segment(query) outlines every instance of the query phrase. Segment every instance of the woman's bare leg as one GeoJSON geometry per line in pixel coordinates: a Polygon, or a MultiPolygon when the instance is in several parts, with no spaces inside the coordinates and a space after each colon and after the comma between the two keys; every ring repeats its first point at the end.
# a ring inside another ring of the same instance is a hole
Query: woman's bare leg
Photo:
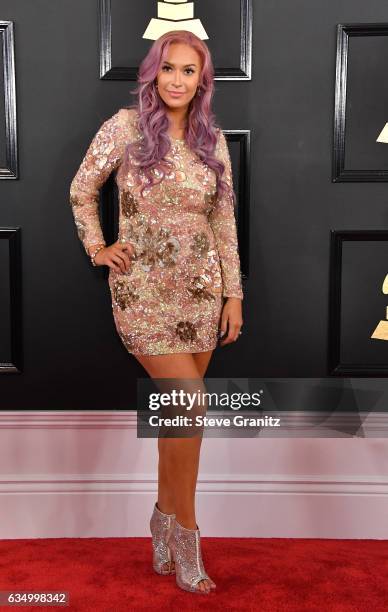
{"type": "MultiPolygon", "coordinates": [[[[174,501],[171,490],[168,483],[169,478],[168,477],[166,461],[165,450],[168,445],[164,442],[169,439],[158,438],[159,461],[158,468],[158,506],[163,509],[162,511],[168,514],[175,513],[175,508],[174,501]]],[[[210,351],[193,354],[194,361],[197,367],[199,377],[203,379],[213,352],[211,349],[210,351]]]]}
{"type": "MultiPolygon", "coordinates": [[[[203,435],[195,435],[194,437],[178,438],[158,438],[159,459],[158,468],[158,506],[161,511],[168,514],[175,512],[177,521],[188,529],[196,529],[197,525],[195,514],[195,492],[198,473],[200,450],[203,435]]],[[[212,350],[205,353],[197,353],[196,356],[201,355],[199,359],[192,354],[188,353],[157,355],[134,355],[152,378],[193,379],[202,380],[211,356],[212,350]]],[[[200,589],[208,590],[210,585],[207,579],[199,582],[200,589]]]]}
{"type": "Polygon", "coordinates": [[[199,374],[201,378],[204,378],[207,368],[213,353],[213,349],[208,351],[196,353],[193,353],[193,357],[197,367],[199,374]]]}

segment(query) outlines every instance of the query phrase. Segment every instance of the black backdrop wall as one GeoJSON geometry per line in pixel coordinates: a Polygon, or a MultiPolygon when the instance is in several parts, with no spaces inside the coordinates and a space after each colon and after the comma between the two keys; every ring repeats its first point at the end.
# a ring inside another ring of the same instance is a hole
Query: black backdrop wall
{"type": "MultiPolygon", "coordinates": [[[[328,377],[330,258],[330,232],[334,229],[368,230],[388,227],[387,186],[384,181],[332,182],[337,23],[388,23],[388,7],[385,0],[344,0],[335,3],[324,0],[254,0],[252,28],[252,78],[217,80],[214,109],[224,130],[246,131],[251,135],[245,169],[236,162],[233,169],[251,177],[246,198],[249,203],[248,225],[238,238],[250,241],[245,266],[244,332],[238,342],[216,351],[206,376],[263,377],[328,377]]],[[[0,375],[1,409],[132,409],[137,376],[145,376],[144,370],[125,350],[115,331],[105,271],[92,268],[78,240],[68,200],[70,183],[91,140],[103,120],[133,100],[134,80],[100,79],[99,3],[95,0],[15,0],[11,2],[0,0],[0,20],[14,23],[19,178],[0,181],[0,229],[21,227],[21,273],[22,366],[17,374],[4,369],[0,375]]],[[[122,19],[123,2],[112,0],[112,59],[117,66],[135,66],[153,42],[141,38],[151,16],[156,16],[156,2],[125,2],[133,21],[122,19]]],[[[227,4],[215,1],[208,3],[195,2],[196,17],[201,18],[210,38],[208,44],[220,69],[240,66],[240,27],[235,18],[236,0],[227,4]]],[[[10,346],[3,320],[10,320],[8,287],[2,286],[2,362],[10,346]]],[[[8,253],[1,245],[2,271],[8,253]]],[[[369,107],[365,109],[365,119],[374,111],[369,107]]],[[[5,165],[3,146],[0,161],[5,165]]],[[[242,218],[246,214],[240,200],[242,218]]]]}

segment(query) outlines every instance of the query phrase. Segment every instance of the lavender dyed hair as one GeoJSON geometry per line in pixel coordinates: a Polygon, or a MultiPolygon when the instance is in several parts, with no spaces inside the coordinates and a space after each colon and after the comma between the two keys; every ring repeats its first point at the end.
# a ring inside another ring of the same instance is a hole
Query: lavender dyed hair
{"type": "Polygon", "coordinates": [[[228,185],[222,178],[225,168],[224,164],[214,156],[218,126],[211,108],[211,103],[214,93],[214,67],[208,46],[198,37],[187,30],[169,31],[155,41],[140,65],[137,81],[139,85],[132,93],[138,96],[137,104],[126,107],[138,111],[138,128],[143,137],[140,142],[129,143],[126,148],[123,161],[118,172],[125,177],[131,164],[130,157],[134,159],[137,169],[136,180],[141,183],[138,173],[142,171],[148,182],[141,190],[141,196],[144,190],[162,181],[166,173],[172,172],[172,163],[164,159],[170,148],[170,139],[168,133],[170,122],[165,110],[166,105],[159,95],[156,86],[156,79],[161,66],[167,56],[169,46],[174,43],[187,44],[197,51],[201,60],[201,73],[198,85],[200,90],[189,103],[185,133],[185,142],[216,174],[217,195],[229,192],[234,202],[235,195],[228,185]],[[156,181],[154,169],[159,171],[160,179],[156,181]]]}

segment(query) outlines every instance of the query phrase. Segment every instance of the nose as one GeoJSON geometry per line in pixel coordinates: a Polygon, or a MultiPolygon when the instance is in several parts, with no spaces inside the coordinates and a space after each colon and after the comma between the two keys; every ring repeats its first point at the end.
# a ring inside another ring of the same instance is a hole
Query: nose
{"type": "Polygon", "coordinates": [[[181,83],[181,76],[179,70],[176,70],[174,74],[173,84],[177,87],[180,87],[181,83]]]}

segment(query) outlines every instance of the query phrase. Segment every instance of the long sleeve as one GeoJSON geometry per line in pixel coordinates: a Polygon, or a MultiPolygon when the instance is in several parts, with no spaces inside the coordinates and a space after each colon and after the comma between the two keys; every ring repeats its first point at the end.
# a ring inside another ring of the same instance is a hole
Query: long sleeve
{"type": "MultiPolygon", "coordinates": [[[[223,284],[223,297],[236,297],[243,299],[242,283],[238,245],[236,224],[233,201],[229,194],[225,194],[218,197],[214,207],[211,211],[208,219],[214,234],[220,259],[221,269],[223,284]]],[[[222,161],[225,165],[225,171],[222,178],[233,190],[233,182],[231,162],[229,151],[225,136],[220,129],[215,153],[216,157],[222,161]]]]}
{"type": "Polygon", "coordinates": [[[120,163],[129,134],[128,123],[131,116],[131,110],[123,108],[114,115],[104,122],[94,137],[70,186],[70,202],[77,230],[78,235],[87,253],[90,246],[96,244],[106,244],[99,219],[99,190],[108,178],[112,171],[116,169],[120,163]]]}

